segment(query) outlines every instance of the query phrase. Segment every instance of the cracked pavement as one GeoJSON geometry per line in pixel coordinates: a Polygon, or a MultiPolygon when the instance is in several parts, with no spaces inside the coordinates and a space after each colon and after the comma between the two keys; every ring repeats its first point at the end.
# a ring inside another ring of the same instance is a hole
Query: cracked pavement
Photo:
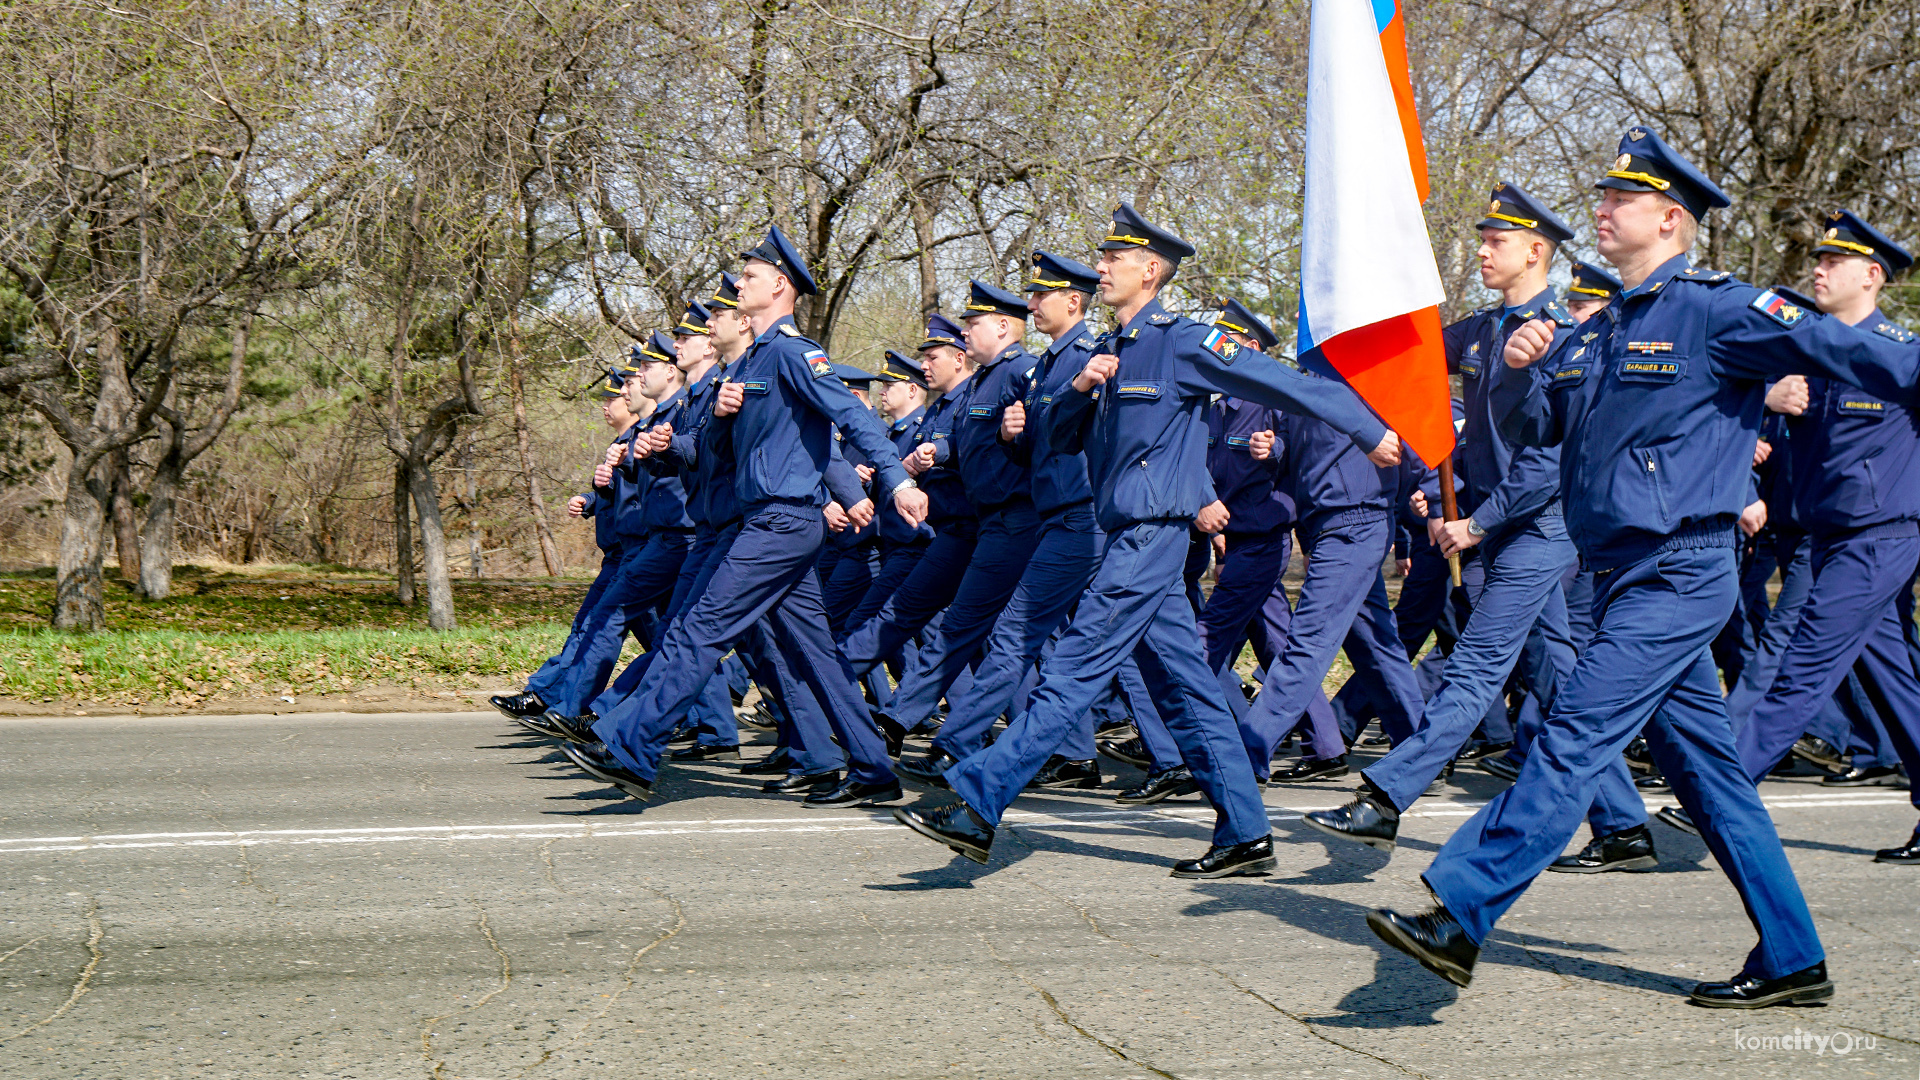
{"type": "Polygon", "coordinates": [[[1270,789],[1280,867],[1270,878],[1174,882],[1165,867],[1204,849],[1209,811],[1192,798],[1141,811],[1114,807],[1106,790],[1027,797],[1007,818],[990,865],[978,868],[868,811],[807,811],[721,765],[672,769],[644,812],[492,714],[0,719],[0,1065],[7,1079],[170,1077],[560,1078],[577,1076],[1090,1078],[1920,1076],[1920,870],[1872,865],[1870,851],[1905,839],[1915,818],[1901,790],[1824,790],[1810,779],[1771,780],[1762,787],[1817,916],[1839,993],[1831,1007],[1738,1014],[1686,1006],[1692,982],[1732,975],[1752,942],[1738,899],[1699,841],[1656,825],[1662,868],[1644,875],[1543,876],[1494,932],[1469,990],[1458,992],[1375,940],[1362,922],[1368,907],[1421,905],[1418,871],[1496,781],[1471,775],[1408,818],[1395,856],[1320,840],[1297,812],[1337,804],[1358,780],[1270,789]],[[1796,1032],[1851,1037],[1851,1052],[1749,1049],[1749,1040],[1796,1032]]]}

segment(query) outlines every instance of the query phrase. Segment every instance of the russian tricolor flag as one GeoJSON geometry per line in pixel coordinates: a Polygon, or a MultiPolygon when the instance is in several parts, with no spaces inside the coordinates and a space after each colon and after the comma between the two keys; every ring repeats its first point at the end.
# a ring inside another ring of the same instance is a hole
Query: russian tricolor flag
{"type": "Polygon", "coordinates": [[[1304,215],[1298,348],[1303,363],[1330,366],[1431,466],[1452,452],[1454,432],[1438,305],[1445,299],[1421,207],[1428,190],[1426,159],[1410,81],[1404,29],[1397,0],[1312,0],[1309,52],[1304,215]]]}

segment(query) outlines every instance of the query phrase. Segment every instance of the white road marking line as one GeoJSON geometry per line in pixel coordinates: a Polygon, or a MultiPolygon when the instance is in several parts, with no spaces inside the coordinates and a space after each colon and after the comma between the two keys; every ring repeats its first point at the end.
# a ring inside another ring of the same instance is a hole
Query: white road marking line
{"type": "MultiPolygon", "coordinates": [[[[464,842],[493,840],[601,839],[656,836],[875,831],[894,831],[900,827],[878,814],[855,819],[807,821],[788,817],[670,821],[631,825],[605,825],[592,823],[493,824],[458,826],[431,825],[353,828],[128,833],[0,839],[0,856],[14,854],[132,849],[414,842],[464,842]]],[[[1050,812],[1010,811],[1004,819],[1013,824],[1060,827],[1207,821],[1214,813],[1209,806],[1180,806],[1143,810],[1135,809],[1050,812]]],[[[1855,806],[1908,805],[1905,794],[1888,791],[1784,796],[1762,800],[1769,808],[1777,810],[1855,806]]],[[[1485,804],[1475,803],[1431,803],[1404,816],[1421,818],[1468,817],[1485,804]]],[[[1271,820],[1296,820],[1306,813],[1331,807],[1268,808],[1271,820]]],[[[1670,800],[1648,801],[1649,809],[1675,804],[1670,800]]]]}

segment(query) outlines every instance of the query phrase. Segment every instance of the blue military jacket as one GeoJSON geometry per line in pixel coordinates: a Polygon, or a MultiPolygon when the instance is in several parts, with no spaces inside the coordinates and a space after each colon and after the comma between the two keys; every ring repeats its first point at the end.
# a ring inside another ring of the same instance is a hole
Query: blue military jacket
{"type": "Polygon", "coordinates": [[[1667,549],[1736,546],[1735,523],[1751,489],[1751,462],[1763,408],[1764,380],[1787,374],[1830,377],[1867,390],[1884,401],[1907,401],[1916,378],[1915,346],[1856,329],[1720,272],[1700,271],[1677,255],[1578,327],[1555,351],[1527,369],[1502,368],[1492,405],[1506,437],[1522,445],[1562,445],[1562,492],[1569,533],[1587,563],[1597,570],[1613,569],[1667,549]]]}
{"type": "Polygon", "coordinates": [[[1071,382],[1094,353],[1099,340],[1080,322],[1056,339],[1043,353],[1024,402],[1027,418],[1025,432],[1010,446],[1011,453],[1028,464],[1032,496],[1037,511],[1044,516],[1092,500],[1092,493],[1084,454],[1062,452],[1054,447],[1049,428],[1053,418],[1051,406],[1056,397],[1070,389],[1071,382]]]}
{"type": "MultiPolygon", "coordinates": [[[[836,431],[832,447],[832,456],[823,477],[829,496],[844,508],[850,508],[869,497],[859,477],[854,464],[867,463],[866,459],[836,431]]],[[[850,526],[837,533],[828,533],[827,544],[832,548],[848,550],[876,541],[878,534],[878,513],[865,527],[850,526]]]]}
{"type": "Polygon", "coordinates": [[[967,496],[977,514],[984,515],[1013,502],[1030,499],[1031,491],[1025,456],[1000,439],[1000,423],[1007,405],[1028,398],[1038,360],[1016,343],[1003,350],[991,363],[981,366],[967,379],[965,397],[959,402],[948,437],[934,441],[937,462],[955,462],[967,496]]]}
{"type": "MultiPolygon", "coordinates": [[[[1885,399],[1830,378],[1809,378],[1810,404],[1802,416],[1786,418],[1792,449],[1790,459],[1793,517],[1817,537],[1920,518],[1920,429],[1915,415],[1902,401],[1885,399]]],[[[1887,320],[1877,308],[1855,328],[1901,344],[1914,342],[1915,334],[1887,320]]]]}
{"type": "MultiPolygon", "coordinates": [[[[645,483],[643,522],[646,530],[687,530],[694,526],[687,509],[688,497],[682,477],[677,473],[642,468],[641,463],[630,459],[620,466],[645,483]]],[[[686,420],[687,394],[685,387],[658,404],[652,415],[636,428],[641,431],[649,431],[664,424],[677,428],[686,420]]]]}
{"type": "MultiPolygon", "coordinates": [[[[636,546],[646,536],[645,499],[651,477],[635,467],[630,458],[624,460],[612,468],[609,486],[595,490],[604,491],[612,509],[605,516],[610,519],[613,536],[624,546],[636,546]]],[[[643,422],[632,425],[613,440],[613,444],[625,449],[646,426],[643,422]]]]}
{"type": "MultiPolygon", "coordinates": [[[[1284,481],[1291,494],[1303,543],[1310,543],[1315,534],[1333,524],[1369,517],[1389,517],[1400,486],[1401,473],[1398,467],[1380,468],[1373,463],[1351,438],[1326,423],[1311,416],[1287,414],[1276,434],[1286,447],[1282,466],[1284,481]]],[[[1344,385],[1310,374],[1308,378],[1336,385],[1344,385]]]]}
{"type": "MultiPolygon", "coordinates": [[[[1461,376],[1465,421],[1454,455],[1461,512],[1493,537],[1525,526],[1534,516],[1557,501],[1560,482],[1559,447],[1516,447],[1499,434],[1491,406],[1491,391],[1508,337],[1521,325],[1538,317],[1556,323],[1556,343],[1571,334],[1576,322],[1555,300],[1549,288],[1513,312],[1500,307],[1473,313],[1442,331],[1449,370],[1461,376]]],[[[1442,507],[1436,502],[1430,504],[1430,517],[1442,517],[1442,507]]]]}
{"type": "Polygon", "coordinates": [[[937,531],[944,525],[974,519],[975,511],[967,497],[962,479],[952,460],[951,443],[955,426],[963,419],[970,377],[933,400],[926,408],[918,426],[917,437],[920,443],[932,443],[936,448],[936,464],[918,477],[917,482],[929,498],[929,521],[937,531]],[[942,445],[950,448],[944,458],[940,452],[942,445]]]}
{"type": "Polygon", "coordinates": [[[1110,533],[1140,522],[1190,519],[1215,496],[1206,465],[1205,411],[1214,393],[1225,393],[1289,411],[1324,417],[1356,444],[1372,449],[1387,431],[1344,383],[1304,376],[1259,352],[1241,347],[1217,330],[1166,312],[1156,298],[1102,343],[1120,360],[1117,374],[1090,394],[1069,387],[1053,401],[1049,430],[1056,449],[1086,452],[1099,526],[1110,533]]]}
{"type": "Polygon", "coordinates": [[[720,527],[741,516],[734,493],[730,419],[714,417],[711,409],[720,383],[726,379],[726,367],[716,363],[701,379],[686,388],[687,400],[675,425],[668,453],[652,455],[649,466],[656,475],[679,474],[686,488],[688,517],[693,523],[720,527]]]}
{"type": "Polygon", "coordinates": [[[783,316],[760,335],[727,378],[744,386],[744,400],[730,427],[736,464],[736,489],[741,506],[749,509],[770,502],[816,507],[824,506],[823,477],[831,457],[833,428],[837,427],[874,462],[882,489],[888,491],[909,478],[898,460],[888,460],[892,447],[874,414],[853,396],[820,346],[800,334],[790,316],[783,316]]]}
{"type": "Polygon", "coordinates": [[[1225,395],[1211,404],[1207,412],[1208,442],[1208,468],[1217,497],[1231,514],[1225,531],[1231,535],[1265,534],[1292,528],[1296,513],[1291,491],[1279,481],[1286,448],[1278,436],[1284,425],[1284,413],[1266,406],[1225,395]],[[1252,458],[1251,436],[1264,431],[1276,432],[1272,455],[1263,461],[1252,458]]]}

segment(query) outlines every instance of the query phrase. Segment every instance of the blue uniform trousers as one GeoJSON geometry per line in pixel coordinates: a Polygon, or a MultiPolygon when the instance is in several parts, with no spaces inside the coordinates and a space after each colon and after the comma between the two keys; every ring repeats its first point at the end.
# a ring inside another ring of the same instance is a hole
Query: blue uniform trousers
{"type": "MultiPolygon", "coordinates": [[[[1743,607],[1749,617],[1757,616],[1751,649],[1738,664],[1738,679],[1729,677],[1728,713],[1738,736],[1771,686],[1803,612],[1813,583],[1812,544],[1807,534],[1797,533],[1771,537],[1777,544],[1766,557],[1750,558],[1742,580],[1743,607]],[[1755,568],[1778,568],[1782,582],[1770,610],[1766,605],[1765,578],[1754,587],[1755,568]]],[[[1847,686],[1819,705],[1817,714],[1806,721],[1805,731],[1845,751],[1855,733],[1872,733],[1877,729],[1878,719],[1862,715],[1859,699],[1850,695],[1857,682],[1849,675],[1847,686]]]]}
{"type": "MultiPolygon", "coordinates": [[[[980,750],[994,722],[1013,707],[1024,678],[1040,662],[1050,637],[1067,622],[1071,610],[1084,593],[1099,560],[1103,536],[1095,524],[1091,504],[1077,504],[1048,516],[1010,552],[1009,564],[1017,569],[1017,582],[997,612],[969,693],[949,693],[950,711],[932,745],[960,759],[980,750]]],[[[925,694],[912,695],[921,666],[917,664],[901,685],[887,715],[908,727],[922,719],[925,694]]],[[[1077,761],[1094,758],[1091,711],[1072,728],[1063,752],[1077,761]]],[[[921,650],[922,661],[947,649],[951,625],[961,605],[956,600],[931,648],[921,650]]],[[[983,520],[981,541],[967,575],[970,582],[987,557],[994,529],[983,520]]]]}
{"type": "Polygon", "coordinates": [[[847,620],[871,588],[876,564],[874,544],[863,544],[856,547],[842,551],[829,576],[823,577],[823,604],[827,610],[830,628],[837,638],[846,631],[847,620]]]}
{"type": "Polygon", "coordinates": [[[544,701],[570,669],[581,643],[584,639],[589,617],[605,591],[618,576],[621,561],[622,549],[617,547],[603,552],[602,565],[579,606],[562,648],[530,676],[525,686],[525,691],[540,695],[544,701]]]}
{"type": "Polygon", "coordinates": [[[953,601],[974,552],[978,524],[969,520],[953,523],[944,531],[936,533],[914,565],[878,609],[862,621],[850,617],[848,635],[840,644],[841,652],[856,674],[864,674],[896,655],[953,601]]]}
{"type": "MultiPolygon", "coordinates": [[[[845,754],[832,740],[829,723],[803,684],[796,684],[779,659],[762,619],[738,643],[759,669],[762,688],[778,687],[780,692],[768,694],[769,703],[780,723],[780,741],[787,749],[795,771],[813,775],[844,767],[845,754]]],[[[712,530],[703,529],[696,543],[705,540],[700,564],[676,586],[676,609],[661,640],[689,614],[706,593],[739,534],[743,523],[736,521],[712,530]]],[[[698,736],[704,745],[738,744],[738,736],[724,677],[715,676],[702,681],[685,713],[669,717],[668,732],[688,713],[699,715],[701,711],[724,710],[727,738],[719,738],[719,725],[702,724],[698,736]]],[[[659,654],[657,649],[638,657],[589,709],[596,715],[604,718],[632,700],[659,654]]]]}
{"type": "MultiPolygon", "coordinates": [[[[1391,546],[1392,524],[1386,513],[1360,513],[1332,522],[1305,541],[1308,553],[1307,569],[1285,648],[1266,672],[1261,693],[1239,724],[1246,749],[1256,771],[1266,776],[1275,750],[1314,698],[1322,694],[1322,682],[1342,644],[1380,655],[1375,663],[1393,704],[1382,712],[1382,726],[1395,741],[1410,734],[1420,715],[1421,704],[1416,684],[1388,604],[1380,567],[1391,546]]],[[[1312,724],[1312,756],[1328,760],[1345,753],[1345,744],[1329,709],[1325,719],[1312,724]]]]}
{"type": "Polygon", "coordinates": [[[993,825],[1103,692],[1128,656],[1135,660],[1158,709],[1200,787],[1217,811],[1212,843],[1227,846],[1269,835],[1272,827],[1217,682],[1198,648],[1194,615],[1180,576],[1189,522],[1174,520],[1134,524],[1107,536],[1103,558],[1091,584],[1043,667],[1028,708],[993,744],[950,767],[944,775],[957,795],[993,825]]]}
{"type": "MultiPolygon", "coordinates": [[[[1446,683],[1426,705],[1421,724],[1412,736],[1362,773],[1402,811],[1411,806],[1459,751],[1491,703],[1498,700],[1517,662],[1530,662],[1524,678],[1550,711],[1558,689],[1576,662],[1560,585],[1568,567],[1578,561],[1560,515],[1534,519],[1524,530],[1485,545],[1479,560],[1486,575],[1472,615],[1449,658],[1446,683]],[[1526,649],[1529,637],[1542,638],[1542,648],[1526,649]]],[[[1605,775],[1614,787],[1604,816],[1588,815],[1598,836],[1645,823],[1644,806],[1621,759],[1605,775]],[[1617,820],[1619,810],[1628,814],[1624,825],[1617,820]]]]}
{"type": "Polygon", "coordinates": [[[1807,721],[1840,687],[1852,669],[1912,776],[1920,766],[1914,743],[1920,739],[1920,677],[1909,643],[1914,636],[1912,586],[1916,563],[1920,561],[1920,535],[1911,521],[1895,526],[1872,527],[1847,536],[1815,539],[1812,550],[1813,583],[1798,624],[1766,697],[1755,706],[1738,740],[1740,760],[1749,775],[1758,781],[1806,729],[1807,721]]]}
{"type": "MultiPolygon", "coordinates": [[[[979,660],[998,619],[1022,583],[1029,564],[1038,561],[1035,548],[1039,523],[1032,503],[1023,499],[982,515],[973,552],[958,587],[941,618],[939,628],[920,649],[882,710],[892,720],[911,730],[931,716],[956,680],[979,660]]],[[[988,716],[980,731],[981,735],[1000,713],[996,711],[988,716]]],[[[1019,684],[1021,674],[1014,672],[1009,691],[1019,684]]]]}
{"type": "MultiPolygon", "coordinates": [[[[1248,706],[1233,667],[1244,645],[1251,641],[1261,666],[1268,666],[1289,641],[1293,615],[1282,582],[1291,557],[1292,537],[1290,529],[1269,534],[1227,535],[1226,553],[1213,590],[1197,620],[1209,667],[1219,674],[1231,710],[1238,721],[1248,706]]],[[[1305,712],[1318,724],[1332,720],[1324,692],[1310,696],[1305,712]]]]}
{"type": "Polygon", "coordinates": [[[1492,799],[1450,837],[1423,876],[1430,889],[1475,942],[1483,942],[1495,922],[1568,843],[1593,799],[1601,775],[1644,728],[1654,758],[1736,889],[1760,937],[1744,969],[1763,978],[1781,977],[1821,961],[1823,950],[1791,866],[1756,788],[1740,767],[1709,647],[1736,603],[1736,553],[1729,547],[1662,552],[1596,576],[1596,634],[1566,682],[1515,784],[1492,799]]]}
{"type": "Polygon", "coordinates": [[[549,708],[567,716],[577,715],[605,689],[622,652],[624,640],[631,627],[636,629],[643,611],[667,606],[686,558],[690,536],[680,530],[660,530],[648,535],[644,543],[633,546],[622,560],[619,575],[602,594],[583,631],[582,641],[566,676],[554,685],[552,696],[542,695],[549,708]]]}
{"type": "MultiPolygon", "coordinates": [[[[849,614],[836,640],[844,643],[844,636],[854,628],[861,627],[881,611],[925,555],[930,543],[923,541],[909,545],[897,546],[885,544],[880,545],[879,562],[868,589],[849,614]]],[[[904,647],[869,668],[861,677],[871,699],[876,704],[886,701],[892,692],[886,675],[890,672],[897,678],[904,674],[904,661],[911,647],[904,647]]]]}
{"type": "Polygon", "coordinates": [[[793,674],[804,681],[827,714],[834,733],[852,760],[851,777],[866,782],[884,782],[892,777],[884,743],[854,685],[854,677],[833,649],[814,566],[825,529],[817,507],[768,503],[751,508],[706,589],[686,615],[669,629],[653,655],[658,657],[632,695],[594,724],[594,731],[626,766],[651,781],[675,720],[718,667],[721,657],[763,617],[768,619],[775,645],[793,674]]]}

